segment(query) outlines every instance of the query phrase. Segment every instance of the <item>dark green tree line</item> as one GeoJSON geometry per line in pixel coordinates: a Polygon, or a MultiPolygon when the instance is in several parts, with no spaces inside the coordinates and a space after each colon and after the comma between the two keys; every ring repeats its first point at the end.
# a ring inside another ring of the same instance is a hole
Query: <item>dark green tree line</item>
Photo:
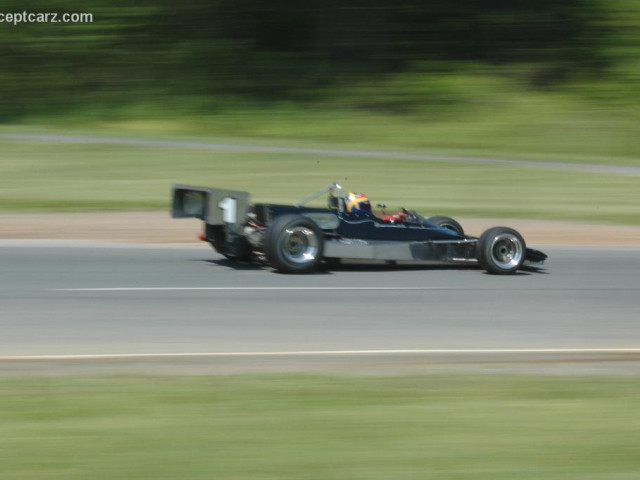
{"type": "Polygon", "coordinates": [[[95,22],[83,24],[0,24],[0,119],[9,119],[35,111],[63,111],[74,104],[101,101],[126,102],[168,95],[219,96],[229,95],[254,99],[312,100],[314,92],[352,78],[409,70],[426,61],[453,70],[459,62],[482,62],[492,65],[531,64],[531,85],[544,86],[561,82],[576,72],[599,73],[610,61],[607,49],[616,26],[606,21],[608,10],[605,0],[539,0],[533,1],[478,0],[306,0],[238,0],[146,1],[133,3],[121,0],[111,2],[70,0],[13,2],[0,0],[0,12],[91,12],[95,22]]]}

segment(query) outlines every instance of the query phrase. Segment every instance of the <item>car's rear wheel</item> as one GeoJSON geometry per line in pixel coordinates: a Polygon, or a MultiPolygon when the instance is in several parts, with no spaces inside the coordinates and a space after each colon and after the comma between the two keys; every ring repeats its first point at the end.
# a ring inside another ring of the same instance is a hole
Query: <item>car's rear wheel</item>
{"type": "Polygon", "coordinates": [[[251,261],[251,247],[247,239],[237,234],[231,234],[225,233],[224,227],[207,225],[206,233],[206,237],[208,241],[215,250],[231,261],[251,261]]]}
{"type": "Polygon", "coordinates": [[[440,227],[448,229],[453,231],[461,235],[464,235],[464,231],[462,225],[454,219],[449,217],[443,216],[434,216],[427,219],[427,221],[435,224],[440,227]]]}
{"type": "Polygon", "coordinates": [[[277,218],[268,228],[265,237],[265,254],[269,262],[276,270],[286,273],[307,273],[316,269],[322,258],[324,246],[323,232],[315,222],[308,218],[300,215],[286,215],[277,218]]]}
{"type": "Polygon", "coordinates": [[[484,232],[478,240],[476,247],[476,255],[481,266],[490,273],[495,274],[513,274],[521,267],[524,262],[526,254],[526,245],[524,239],[516,230],[506,227],[493,227],[484,232]]]}

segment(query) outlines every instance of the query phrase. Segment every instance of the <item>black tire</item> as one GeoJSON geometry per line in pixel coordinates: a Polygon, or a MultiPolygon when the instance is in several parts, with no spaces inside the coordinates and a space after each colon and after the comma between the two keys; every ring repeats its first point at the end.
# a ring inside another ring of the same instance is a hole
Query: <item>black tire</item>
{"type": "Polygon", "coordinates": [[[229,246],[223,243],[223,244],[211,242],[210,243],[214,250],[222,255],[230,261],[235,262],[249,262],[251,259],[251,254],[250,250],[243,245],[233,248],[229,248],[229,246]]]}
{"type": "Polygon", "coordinates": [[[427,221],[435,224],[439,226],[453,231],[461,235],[464,235],[464,231],[461,225],[457,221],[452,218],[444,216],[434,216],[427,219],[427,221]]]}
{"type": "Polygon", "coordinates": [[[246,254],[238,255],[236,254],[218,250],[214,247],[215,250],[222,255],[228,260],[231,262],[241,262],[245,263],[251,261],[251,257],[250,254],[246,254]]]}
{"type": "Polygon", "coordinates": [[[490,273],[495,274],[513,274],[521,267],[525,260],[526,254],[526,244],[523,238],[516,230],[506,227],[494,227],[485,231],[478,240],[476,247],[476,256],[481,266],[490,273]]]}
{"type": "Polygon", "coordinates": [[[285,215],[277,218],[268,228],[265,237],[265,252],[268,262],[277,270],[284,273],[307,273],[316,269],[322,259],[324,246],[323,232],[313,220],[300,215],[285,215]]]}
{"type": "Polygon", "coordinates": [[[207,239],[214,250],[221,254],[230,261],[236,262],[247,262],[251,260],[251,246],[245,237],[235,234],[227,235],[223,227],[207,225],[207,239]],[[231,240],[231,242],[226,241],[228,236],[231,240]]]}

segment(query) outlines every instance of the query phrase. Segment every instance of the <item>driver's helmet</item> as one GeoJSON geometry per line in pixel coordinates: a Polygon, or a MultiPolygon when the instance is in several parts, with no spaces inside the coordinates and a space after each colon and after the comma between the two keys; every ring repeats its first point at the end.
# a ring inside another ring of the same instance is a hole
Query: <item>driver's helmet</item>
{"type": "Polygon", "coordinates": [[[371,212],[371,205],[367,196],[363,194],[350,192],[345,198],[346,210],[351,213],[360,213],[371,212]]]}

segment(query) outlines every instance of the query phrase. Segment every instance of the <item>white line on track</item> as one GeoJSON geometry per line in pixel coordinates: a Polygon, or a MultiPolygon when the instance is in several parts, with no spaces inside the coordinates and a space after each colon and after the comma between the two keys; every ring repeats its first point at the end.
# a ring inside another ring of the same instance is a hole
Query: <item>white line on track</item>
{"type": "Polygon", "coordinates": [[[107,292],[130,291],[198,291],[202,290],[223,291],[325,291],[333,291],[356,290],[361,291],[365,290],[382,291],[391,290],[395,291],[408,290],[451,290],[455,287],[395,287],[385,286],[377,287],[373,286],[351,287],[328,286],[308,287],[284,286],[275,286],[273,287],[107,287],[85,288],[64,288],[50,289],[50,291],[91,292],[107,292]]]}
{"type": "Polygon", "coordinates": [[[208,352],[186,353],[120,353],[86,354],[30,355],[0,356],[0,361],[73,360],[130,359],[221,357],[284,357],[307,356],[348,356],[371,355],[444,354],[484,354],[488,355],[495,354],[640,354],[640,348],[568,348],[506,349],[427,349],[383,350],[335,350],[301,351],[241,352],[208,352]]]}

